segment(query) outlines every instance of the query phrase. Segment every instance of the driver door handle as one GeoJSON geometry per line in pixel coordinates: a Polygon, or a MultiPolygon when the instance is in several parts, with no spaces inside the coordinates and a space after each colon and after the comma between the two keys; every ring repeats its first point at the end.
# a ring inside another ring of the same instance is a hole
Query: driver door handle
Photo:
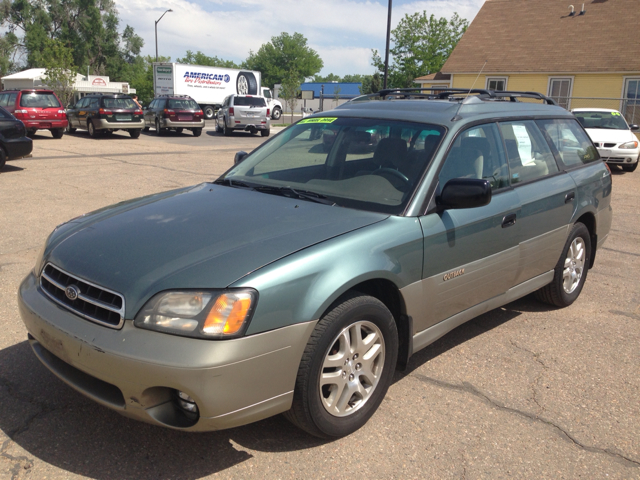
{"type": "Polygon", "coordinates": [[[502,223],[502,228],[506,228],[516,224],[516,214],[509,214],[504,217],[502,223]]]}
{"type": "Polygon", "coordinates": [[[565,195],[565,203],[568,203],[574,200],[575,196],[575,192],[570,192],[565,195]]]}

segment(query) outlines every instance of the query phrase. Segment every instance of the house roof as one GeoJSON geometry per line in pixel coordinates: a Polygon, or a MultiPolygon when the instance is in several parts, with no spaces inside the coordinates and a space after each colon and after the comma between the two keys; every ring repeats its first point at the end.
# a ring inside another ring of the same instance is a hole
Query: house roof
{"type": "Polygon", "coordinates": [[[33,68],[2,77],[2,80],[32,80],[41,79],[45,75],[46,69],[44,68],[33,68]]]}
{"type": "Polygon", "coordinates": [[[588,0],[584,2],[585,14],[580,14],[582,2],[574,2],[575,14],[570,17],[570,1],[548,0],[487,0],[441,70],[447,73],[480,73],[485,62],[483,73],[521,73],[640,72],[640,0],[588,0]]]}
{"type": "Polygon", "coordinates": [[[444,74],[440,72],[439,72],[419,77],[414,80],[414,82],[419,83],[434,81],[444,81],[449,82],[451,78],[451,74],[444,74]]]}

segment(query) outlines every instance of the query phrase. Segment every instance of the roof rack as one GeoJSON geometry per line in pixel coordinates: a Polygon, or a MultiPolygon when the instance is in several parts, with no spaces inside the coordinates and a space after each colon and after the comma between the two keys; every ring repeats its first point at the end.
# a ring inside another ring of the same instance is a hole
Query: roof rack
{"type": "Polygon", "coordinates": [[[537,92],[525,91],[498,91],[486,89],[438,88],[399,88],[395,89],[383,89],[376,93],[362,96],[358,98],[375,97],[380,97],[385,100],[387,97],[404,98],[420,98],[434,100],[441,99],[448,99],[454,101],[465,101],[469,95],[474,94],[472,98],[483,100],[504,100],[508,99],[512,102],[517,102],[519,98],[529,98],[542,100],[549,105],[557,105],[556,101],[548,97],[537,92]]]}
{"type": "Polygon", "coordinates": [[[170,97],[175,98],[180,98],[191,99],[193,98],[188,95],[180,94],[162,94],[158,95],[154,98],[170,97]]]}

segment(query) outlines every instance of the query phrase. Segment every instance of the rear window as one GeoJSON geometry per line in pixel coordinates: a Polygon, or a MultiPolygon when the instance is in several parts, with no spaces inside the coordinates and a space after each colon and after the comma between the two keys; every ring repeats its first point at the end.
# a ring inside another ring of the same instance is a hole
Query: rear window
{"type": "Polygon", "coordinates": [[[20,102],[20,106],[26,107],[39,108],[55,108],[60,107],[60,103],[56,97],[53,93],[45,93],[36,92],[32,93],[23,93],[20,102]]]}
{"type": "Polygon", "coordinates": [[[248,106],[265,107],[266,105],[264,98],[258,97],[235,97],[234,102],[234,106],[248,106]]]}
{"type": "Polygon", "coordinates": [[[194,100],[188,99],[170,99],[168,103],[168,108],[179,109],[185,109],[198,110],[199,108],[198,104],[194,100]]]}
{"type": "Polygon", "coordinates": [[[103,104],[104,108],[121,109],[138,109],[138,107],[131,98],[103,98],[103,104]]]}

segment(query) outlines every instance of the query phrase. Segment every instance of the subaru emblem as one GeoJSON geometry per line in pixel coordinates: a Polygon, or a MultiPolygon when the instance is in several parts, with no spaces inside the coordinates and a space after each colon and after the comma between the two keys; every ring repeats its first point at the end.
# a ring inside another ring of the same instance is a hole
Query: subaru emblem
{"type": "Polygon", "coordinates": [[[65,294],[68,299],[72,301],[76,300],[78,297],[80,293],[80,291],[78,287],[74,285],[69,285],[65,290],[65,294]]]}

